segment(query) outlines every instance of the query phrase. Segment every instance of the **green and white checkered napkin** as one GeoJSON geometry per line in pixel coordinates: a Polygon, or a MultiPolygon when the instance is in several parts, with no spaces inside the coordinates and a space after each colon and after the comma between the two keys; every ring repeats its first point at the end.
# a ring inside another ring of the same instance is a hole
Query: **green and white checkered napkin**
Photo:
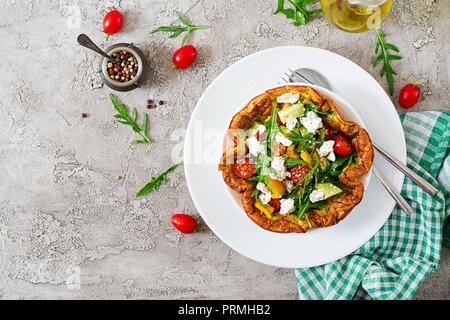
{"type": "MultiPolygon", "coordinates": [[[[397,205],[388,220],[375,236],[353,253],[332,263],[316,267],[295,270],[299,291],[299,299],[410,299],[426,276],[434,269],[438,270],[440,263],[440,255],[444,220],[450,215],[450,157],[448,153],[450,137],[450,113],[430,112],[417,113],[413,112],[400,115],[405,134],[407,149],[407,165],[441,191],[433,198],[408,178],[405,179],[401,193],[414,210],[410,216],[403,213],[397,205]]],[[[450,242],[450,233],[448,229],[445,244],[450,242]]]]}

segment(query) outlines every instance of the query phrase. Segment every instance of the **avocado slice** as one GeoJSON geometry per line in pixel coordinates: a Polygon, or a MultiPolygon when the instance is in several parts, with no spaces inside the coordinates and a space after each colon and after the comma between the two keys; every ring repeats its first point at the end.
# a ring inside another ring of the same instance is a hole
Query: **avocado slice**
{"type": "Polygon", "coordinates": [[[278,112],[278,115],[282,123],[286,123],[287,119],[290,117],[298,118],[302,115],[304,111],[304,107],[302,103],[296,103],[278,112]]]}
{"type": "Polygon", "coordinates": [[[325,198],[326,199],[327,199],[338,194],[343,192],[344,191],[340,188],[331,183],[319,183],[316,185],[316,189],[323,191],[325,198]]]}
{"type": "Polygon", "coordinates": [[[250,137],[255,136],[257,134],[258,130],[258,126],[262,124],[261,122],[256,121],[248,128],[247,132],[247,136],[250,137]]]}

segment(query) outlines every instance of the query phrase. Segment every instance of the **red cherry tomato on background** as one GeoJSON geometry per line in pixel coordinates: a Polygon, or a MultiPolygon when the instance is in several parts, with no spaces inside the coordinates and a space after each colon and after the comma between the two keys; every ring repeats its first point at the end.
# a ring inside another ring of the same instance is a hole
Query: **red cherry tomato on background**
{"type": "MultiPolygon", "coordinates": [[[[328,124],[324,123],[323,124],[323,128],[325,129],[324,140],[325,141],[329,140],[332,136],[332,130],[330,126],[328,124]]],[[[318,140],[320,139],[320,134],[322,129],[319,129],[319,133],[317,135],[316,133],[315,139],[318,140]]]]}
{"type": "Polygon", "coordinates": [[[278,212],[280,209],[281,204],[279,199],[271,199],[268,204],[273,207],[274,207],[274,212],[278,212]]]}
{"type": "MultiPolygon", "coordinates": [[[[296,184],[299,184],[302,180],[311,170],[311,169],[309,166],[305,165],[297,164],[299,165],[295,165],[291,170],[290,173],[292,181],[296,184]]],[[[312,181],[313,177],[313,175],[312,174],[310,181],[307,182],[307,184],[312,181]]],[[[302,184],[303,186],[305,181],[303,181],[302,184]]]]}
{"type": "Polygon", "coordinates": [[[334,147],[334,151],[338,154],[343,156],[348,155],[352,153],[354,149],[353,145],[350,139],[346,136],[342,134],[338,134],[335,139],[334,147]]]}
{"type": "Polygon", "coordinates": [[[191,45],[187,45],[180,48],[174,53],[173,58],[173,62],[175,66],[181,69],[184,69],[189,67],[193,64],[196,59],[197,55],[197,51],[195,47],[191,45]]]}
{"type": "Polygon", "coordinates": [[[414,83],[415,84],[407,84],[401,91],[399,97],[399,104],[404,108],[405,108],[409,109],[410,108],[416,104],[420,97],[420,90],[418,86],[417,85],[417,78],[414,83]]]}
{"type": "Polygon", "coordinates": [[[171,221],[171,222],[176,229],[183,233],[190,234],[190,233],[194,233],[197,229],[197,222],[192,216],[184,214],[176,214],[172,216],[171,221]]]}
{"type": "Polygon", "coordinates": [[[121,28],[123,23],[123,19],[122,15],[119,11],[115,10],[111,10],[113,11],[108,12],[104,18],[103,23],[103,28],[105,33],[107,33],[107,40],[109,36],[109,35],[118,33],[119,32],[121,28]]]}
{"type": "Polygon", "coordinates": [[[237,159],[235,163],[233,165],[233,170],[236,176],[242,179],[247,179],[254,175],[255,169],[255,165],[253,161],[249,158],[248,157],[244,157],[244,158],[237,159]]]}

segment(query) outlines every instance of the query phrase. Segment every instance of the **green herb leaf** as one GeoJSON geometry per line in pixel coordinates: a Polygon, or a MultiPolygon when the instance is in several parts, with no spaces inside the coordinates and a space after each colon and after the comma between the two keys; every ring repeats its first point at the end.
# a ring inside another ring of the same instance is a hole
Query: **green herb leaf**
{"type": "Polygon", "coordinates": [[[136,123],[137,113],[136,107],[133,109],[131,117],[127,114],[127,110],[125,105],[119,104],[113,94],[110,94],[110,98],[113,105],[119,114],[113,116],[118,119],[124,119],[122,120],[116,120],[122,124],[129,125],[135,132],[140,134],[143,138],[143,140],[135,140],[131,142],[132,144],[141,143],[151,143],[151,141],[148,137],[146,133],[147,125],[147,114],[144,114],[143,124],[141,129],[136,123]]]}
{"type": "Polygon", "coordinates": [[[318,14],[322,12],[322,9],[308,10],[307,4],[318,2],[318,0],[287,0],[292,4],[293,8],[285,8],[285,0],[278,0],[278,4],[277,9],[273,14],[281,13],[285,15],[287,19],[295,20],[293,22],[293,26],[298,26],[306,24],[310,16],[314,14],[318,14]]]}
{"type": "Polygon", "coordinates": [[[380,61],[384,62],[383,66],[380,72],[380,77],[383,77],[386,73],[386,77],[388,84],[389,92],[392,97],[394,88],[394,79],[393,77],[396,73],[392,68],[389,63],[390,60],[398,60],[403,57],[396,55],[392,55],[387,52],[388,49],[392,50],[398,53],[399,49],[395,45],[389,44],[384,42],[384,38],[386,35],[380,32],[375,28],[375,31],[377,35],[377,41],[375,49],[377,55],[381,48],[380,55],[374,60],[373,66],[376,67],[380,61]]]}
{"type": "Polygon", "coordinates": [[[152,30],[149,34],[152,34],[156,32],[169,32],[173,33],[168,37],[170,38],[174,38],[180,35],[181,33],[186,32],[186,34],[183,39],[181,45],[181,47],[183,47],[188,39],[189,35],[193,30],[202,29],[208,28],[208,26],[201,26],[191,25],[186,22],[177,11],[173,11],[178,20],[185,26],[183,27],[177,27],[172,25],[168,26],[161,26],[152,30]]]}
{"type": "Polygon", "coordinates": [[[182,159],[180,162],[176,163],[170,167],[166,169],[160,174],[155,178],[153,179],[147,184],[137,193],[136,197],[140,197],[141,196],[149,193],[153,191],[153,189],[157,191],[158,190],[161,183],[165,183],[166,179],[166,174],[174,169],[184,161],[182,159]]]}

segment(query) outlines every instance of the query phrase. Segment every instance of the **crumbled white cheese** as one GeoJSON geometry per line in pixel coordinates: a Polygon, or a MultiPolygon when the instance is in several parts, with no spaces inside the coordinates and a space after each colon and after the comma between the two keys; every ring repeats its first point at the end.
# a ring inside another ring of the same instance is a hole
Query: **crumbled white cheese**
{"type": "Polygon", "coordinates": [[[329,141],[325,141],[319,149],[318,152],[319,156],[323,157],[327,157],[330,161],[335,161],[335,155],[333,151],[334,141],[332,140],[327,140],[329,141]]]}
{"type": "Polygon", "coordinates": [[[292,104],[296,103],[299,99],[299,97],[300,97],[298,93],[293,94],[291,93],[284,93],[284,94],[278,97],[277,98],[277,102],[280,103],[292,103],[292,104]]]}
{"type": "Polygon", "coordinates": [[[261,144],[255,136],[254,136],[247,139],[246,138],[246,143],[248,147],[250,154],[251,154],[256,157],[257,157],[259,153],[264,152],[264,145],[261,144]]]}
{"type": "Polygon", "coordinates": [[[287,214],[291,213],[294,209],[294,200],[292,199],[281,199],[280,202],[280,214],[287,214]]]}
{"type": "Polygon", "coordinates": [[[288,138],[283,135],[278,133],[275,137],[275,141],[287,147],[290,147],[288,146],[292,145],[292,141],[288,139],[288,138]]]}
{"type": "Polygon", "coordinates": [[[288,117],[286,121],[286,125],[285,123],[287,129],[292,130],[295,128],[297,121],[298,120],[294,117],[288,117]]]}
{"type": "Polygon", "coordinates": [[[332,151],[328,154],[327,159],[333,162],[337,159],[336,158],[335,155],[333,151],[332,151]]]}
{"type": "Polygon", "coordinates": [[[268,204],[270,202],[271,198],[272,198],[271,193],[261,193],[259,196],[260,201],[261,199],[262,204],[268,204]]]}
{"type": "Polygon", "coordinates": [[[261,193],[259,196],[260,199],[263,204],[267,204],[271,199],[271,193],[265,184],[261,182],[259,182],[256,187],[261,193]]]}
{"type": "Polygon", "coordinates": [[[314,203],[325,199],[325,196],[323,191],[319,189],[314,189],[316,190],[313,190],[309,197],[311,202],[314,203]]]}
{"type": "Polygon", "coordinates": [[[322,121],[322,120],[315,112],[311,111],[309,111],[306,117],[302,117],[300,121],[301,121],[302,125],[306,128],[309,133],[315,133],[315,131],[323,126],[322,121]]]}
{"type": "Polygon", "coordinates": [[[294,185],[292,180],[284,180],[284,184],[286,188],[287,192],[290,192],[292,189],[294,185]]]}
{"type": "Polygon", "coordinates": [[[271,167],[275,170],[270,175],[271,178],[275,180],[282,181],[286,178],[287,173],[286,169],[284,165],[285,159],[281,156],[280,156],[272,158],[271,167]]]}
{"type": "Polygon", "coordinates": [[[258,125],[258,132],[261,137],[265,132],[266,130],[266,127],[263,125],[258,125]]]}

